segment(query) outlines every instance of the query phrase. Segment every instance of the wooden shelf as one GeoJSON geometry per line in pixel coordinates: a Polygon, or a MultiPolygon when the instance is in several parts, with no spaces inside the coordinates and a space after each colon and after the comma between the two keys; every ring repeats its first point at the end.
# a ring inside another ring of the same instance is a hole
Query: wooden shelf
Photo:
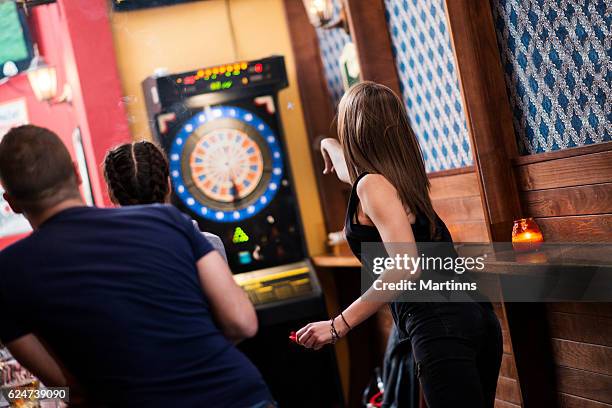
{"type": "Polygon", "coordinates": [[[327,255],[319,255],[312,258],[314,265],[319,267],[334,268],[360,268],[361,264],[357,258],[352,255],[337,256],[329,254],[327,255]]]}

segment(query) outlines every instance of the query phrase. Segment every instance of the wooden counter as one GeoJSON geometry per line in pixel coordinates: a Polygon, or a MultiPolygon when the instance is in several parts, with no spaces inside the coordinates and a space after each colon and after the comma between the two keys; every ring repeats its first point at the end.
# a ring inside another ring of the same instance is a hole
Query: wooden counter
{"type": "Polygon", "coordinates": [[[323,268],[361,268],[361,263],[355,256],[351,255],[342,255],[338,256],[330,254],[326,255],[320,255],[312,257],[313,262],[315,266],[323,268]]]}

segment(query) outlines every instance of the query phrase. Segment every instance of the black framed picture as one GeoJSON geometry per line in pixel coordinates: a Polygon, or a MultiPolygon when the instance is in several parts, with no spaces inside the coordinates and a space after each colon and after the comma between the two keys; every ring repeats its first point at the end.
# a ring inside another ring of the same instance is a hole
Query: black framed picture
{"type": "Polygon", "coordinates": [[[173,5],[177,4],[198,1],[202,0],[112,0],[113,7],[117,11],[127,11],[148,8],[156,7],[173,5]]]}
{"type": "Polygon", "coordinates": [[[4,2],[0,1],[0,80],[7,76],[9,77],[26,70],[29,66],[34,54],[29,30],[24,12],[17,5],[14,1],[8,1],[4,2]]]}

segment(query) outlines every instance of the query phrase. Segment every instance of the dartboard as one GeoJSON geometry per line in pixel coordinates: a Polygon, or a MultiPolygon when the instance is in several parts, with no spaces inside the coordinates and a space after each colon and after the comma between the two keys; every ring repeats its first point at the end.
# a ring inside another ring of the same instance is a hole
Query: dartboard
{"type": "Polygon", "coordinates": [[[245,133],[236,129],[217,129],[206,134],[200,138],[190,156],[190,163],[191,175],[197,188],[207,196],[220,202],[231,202],[245,197],[254,191],[263,175],[263,159],[261,151],[256,142],[245,133]]]}
{"type": "Polygon", "coordinates": [[[251,217],[266,207],[276,194],[283,176],[283,165],[281,151],[277,137],[271,128],[260,117],[245,109],[229,106],[219,106],[198,113],[185,122],[175,137],[170,150],[170,169],[175,195],[191,210],[205,218],[220,222],[231,222],[251,217]]]}

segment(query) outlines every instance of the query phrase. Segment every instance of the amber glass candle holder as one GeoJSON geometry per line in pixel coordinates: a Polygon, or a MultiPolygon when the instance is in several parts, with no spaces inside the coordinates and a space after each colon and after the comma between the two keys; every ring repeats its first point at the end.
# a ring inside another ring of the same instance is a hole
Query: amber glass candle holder
{"type": "Polygon", "coordinates": [[[514,223],[512,233],[512,244],[515,251],[522,252],[537,251],[541,246],[543,241],[544,241],[542,233],[540,229],[533,218],[522,218],[524,219],[515,220],[514,223]]]}

